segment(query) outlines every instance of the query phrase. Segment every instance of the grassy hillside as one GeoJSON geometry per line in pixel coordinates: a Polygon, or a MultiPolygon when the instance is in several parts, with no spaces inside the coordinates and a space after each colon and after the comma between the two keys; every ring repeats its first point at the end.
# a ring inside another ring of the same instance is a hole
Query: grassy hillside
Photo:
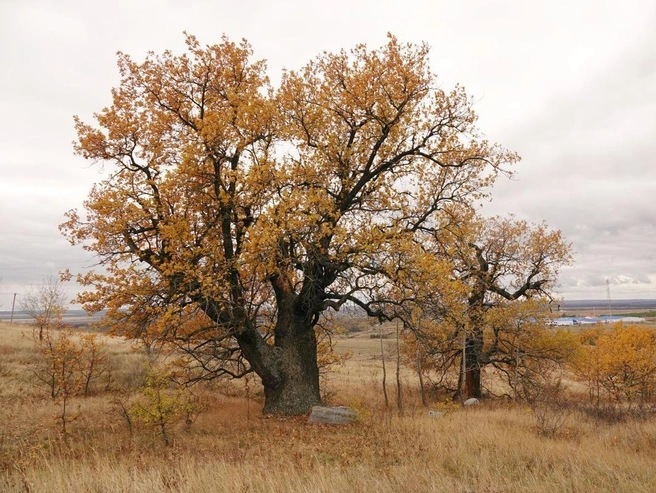
{"type": "MultiPolygon", "coordinates": [[[[340,427],[309,425],[304,418],[261,417],[261,401],[253,382],[215,383],[194,390],[203,412],[170,428],[171,445],[166,446],[154,428],[127,420],[122,410],[143,380],[146,357],[121,340],[107,339],[112,377],[87,397],[75,397],[70,403],[73,420],[63,436],[57,419],[62,404],[50,400],[46,386],[36,381],[32,371],[38,356],[26,327],[0,323],[0,491],[64,493],[87,492],[342,492],[354,491],[404,492],[649,492],[656,483],[656,420],[631,418],[611,425],[574,408],[561,409],[565,422],[552,439],[539,434],[535,414],[522,404],[487,401],[474,409],[433,402],[432,408],[445,411],[445,417],[431,417],[418,402],[412,371],[403,371],[404,413],[383,407],[379,342],[363,335],[338,341],[339,348],[352,356],[331,374],[325,386],[330,404],[346,404],[358,408],[362,419],[356,424],[340,427]]],[[[388,367],[388,389],[393,405],[396,393],[388,367]]],[[[393,341],[385,341],[388,352],[393,353],[393,341]]]]}

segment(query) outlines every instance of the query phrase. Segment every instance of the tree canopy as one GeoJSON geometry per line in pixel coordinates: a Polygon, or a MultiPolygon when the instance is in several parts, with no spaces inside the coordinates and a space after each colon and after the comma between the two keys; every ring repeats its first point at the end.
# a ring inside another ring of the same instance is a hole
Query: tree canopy
{"type": "Polygon", "coordinates": [[[78,281],[92,288],[79,297],[88,309],[107,308],[122,333],[170,344],[185,351],[199,378],[257,372],[265,389],[265,413],[301,414],[320,401],[317,362],[317,328],[323,313],[351,302],[382,318],[404,279],[403,272],[423,271],[426,277],[437,264],[424,260],[425,246],[440,233],[448,205],[457,204],[465,208],[487,194],[495,178],[518,160],[517,155],[485,140],[478,131],[472,101],[461,87],[443,91],[428,64],[428,46],[401,43],[393,36],[378,50],[359,45],[348,51],[321,54],[300,70],[284,72],[279,88],[270,87],[264,62],[255,59],[247,41],[237,44],[224,37],[219,44],[204,46],[188,34],[186,54],[150,53],[141,64],[119,53],[120,85],[112,90],[112,104],[96,114],[94,125],[75,118],[77,133],[76,153],[106,167],[107,177],[92,188],[82,213],[72,210],[62,228],[65,235],[97,256],[101,270],[80,275],[78,281]]]}

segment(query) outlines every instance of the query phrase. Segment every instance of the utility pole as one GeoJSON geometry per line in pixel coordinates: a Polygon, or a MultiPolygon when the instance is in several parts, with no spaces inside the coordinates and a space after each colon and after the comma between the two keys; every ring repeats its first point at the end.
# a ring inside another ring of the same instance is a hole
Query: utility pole
{"type": "Polygon", "coordinates": [[[11,314],[10,321],[10,323],[13,323],[14,312],[15,304],[17,293],[14,293],[13,297],[11,314]]]}
{"type": "Polygon", "coordinates": [[[466,353],[466,345],[467,341],[466,328],[465,324],[463,324],[463,335],[462,358],[462,386],[461,390],[462,400],[464,401],[467,397],[465,394],[467,387],[467,382],[466,380],[467,376],[466,353]]]}
{"type": "Polygon", "coordinates": [[[400,415],[403,413],[403,407],[402,390],[400,372],[400,362],[401,358],[400,353],[400,335],[399,322],[397,318],[396,323],[396,342],[397,354],[396,369],[397,391],[397,407],[400,415]]]}
{"type": "Polygon", "coordinates": [[[516,355],[513,382],[513,400],[517,402],[517,396],[518,374],[518,370],[520,353],[521,333],[521,322],[519,319],[517,322],[517,334],[516,355]]]}

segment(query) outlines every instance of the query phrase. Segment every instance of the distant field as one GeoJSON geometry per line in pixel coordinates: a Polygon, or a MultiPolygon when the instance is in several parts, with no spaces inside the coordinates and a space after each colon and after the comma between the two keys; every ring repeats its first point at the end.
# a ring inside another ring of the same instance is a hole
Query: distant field
{"type": "Polygon", "coordinates": [[[367,332],[337,337],[337,351],[351,357],[328,374],[324,386],[327,404],[355,406],[362,416],[358,423],[342,427],[308,425],[305,418],[261,417],[262,396],[255,382],[215,382],[194,389],[203,411],[189,423],[181,422],[170,428],[171,445],[167,447],[153,429],[138,423],[127,423],[122,409],[143,381],[144,366],[150,358],[124,340],[102,336],[107,344],[112,378],[87,397],[77,397],[69,403],[73,419],[65,436],[61,432],[57,420],[61,407],[34,378],[32,370],[38,356],[26,325],[0,323],[0,491],[9,493],[166,492],[184,493],[221,492],[324,493],[366,491],[385,493],[408,492],[538,492],[653,492],[656,481],[656,419],[647,415],[610,424],[576,407],[561,409],[565,422],[553,439],[540,435],[535,415],[524,404],[486,399],[480,407],[467,409],[441,399],[431,401],[430,408],[444,411],[444,417],[431,417],[420,402],[414,372],[401,368],[403,411],[396,408],[395,360],[396,344],[394,339],[383,340],[390,408],[384,408],[380,341],[367,332]]]}
{"type": "MultiPolygon", "coordinates": [[[[63,314],[63,318],[69,322],[86,323],[97,321],[102,319],[104,315],[104,312],[100,312],[93,314],[89,314],[83,310],[68,310],[63,314]]],[[[32,318],[25,312],[17,310],[13,314],[13,321],[19,323],[28,323],[32,321],[32,318]]],[[[12,319],[12,315],[11,311],[5,310],[0,310],[0,322],[8,322],[12,319]]]]}
{"type": "MultiPolygon", "coordinates": [[[[643,309],[656,309],[656,299],[639,299],[615,300],[611,299],[611,307],[619,309],[643,309]]],[[[598,299],[596,300],[566,300],[561,303],[561,308],[570,309],[598,307],[608,308],[608,299],[598,299]]]]}
{"type": "Polygon", "coordinates": [[[611,300],[610,309],[608,300],[577,300],[565,301],[560,304],[560,311],[579,315],[583,314],[588,315],[596,315],[596,316],[613,314],[614,315],[636,315],[642,313],[655,313],[649,316],[656,316],[656,299],[645,299],[647,300],[634,299],[630,300],[611,300]]]}

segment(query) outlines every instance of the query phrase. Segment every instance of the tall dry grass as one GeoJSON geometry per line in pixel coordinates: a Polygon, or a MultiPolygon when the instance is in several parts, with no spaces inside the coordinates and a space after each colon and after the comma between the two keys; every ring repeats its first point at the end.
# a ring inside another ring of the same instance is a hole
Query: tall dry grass
{"type": "MultiPolygon", "coordinates": [[[[246,399],[242,381],[233,385],[216,383],[198,390],[207,409],[191,426],[181,422],[172,431],[172,445],[167,448],[151,429],[135,426],[131,433],[116,404],[117,392],[110,390],[91,397],[74,399],[76,417],[66,438],[59,433],[55,418],[57,406],[28,374],[30,359],[36,357],[27,339],[19,335],[17,326],[0,325],[0,352],[5,370],[0,373],[0,491],[57,493],[98,492],[326,492],[376,491],[381,492],[652,492],[656,483],[656,420],[643,419],[608,425],[575,410],[567,411],[566,422],[553,439],[537,434],[535,416],[523,405],[488,401],[474,410],[445,405],[446,416],[434,419],[419,405],[410,371],[404,373],[407,405],[403,415],[383,409],[378,366],[374,350],[357,354],[334,374],[328,382],[330,402],[358,406],[362,417],[359,423],[341,427],[309,425],[304,418],[262,418],[260,397],[246,399]]],[[[120,341],[110,342],[111,357],[116,359],[116,381],[127,388],[137,383],[142,356],[120,341]]]]}

